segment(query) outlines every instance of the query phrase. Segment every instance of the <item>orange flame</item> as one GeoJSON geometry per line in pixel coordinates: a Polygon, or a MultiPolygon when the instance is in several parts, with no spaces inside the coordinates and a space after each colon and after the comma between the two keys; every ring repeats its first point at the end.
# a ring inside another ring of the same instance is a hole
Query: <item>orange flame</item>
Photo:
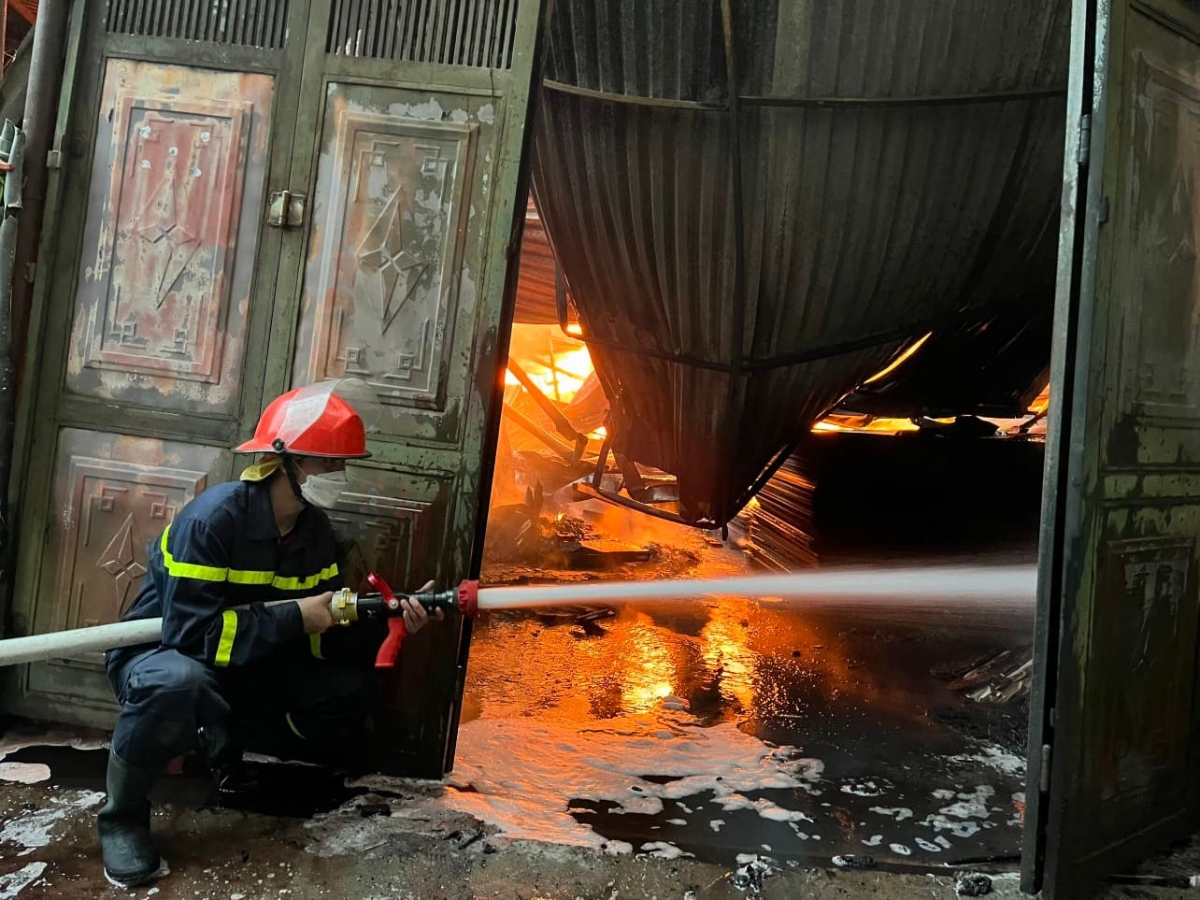
{"type": "MultiPolygon", "coordinates": [[[[559,403],[569,403],[595,369],[586,344],[559,329],[558,326],[514,324],[510,357],[529,377],[542,393],[559,403]]],[[[504,384],[513,386],[521,384],[512,372],[506,371],[504,384]]]]}

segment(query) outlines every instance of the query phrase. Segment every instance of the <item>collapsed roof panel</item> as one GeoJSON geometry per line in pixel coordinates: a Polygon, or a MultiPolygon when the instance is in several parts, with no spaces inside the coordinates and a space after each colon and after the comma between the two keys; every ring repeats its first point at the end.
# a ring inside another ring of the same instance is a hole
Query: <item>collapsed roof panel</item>
{"type": "Polygon", "coordinates": [[[612,411],[613,451],[678,476],[680,515],[693,524],[723,524],[750,498],[760,474],[826,411],[915,337],[958,320],[964,309],[990,309],[1046,275],[1041,242],[1053,229],[1061,176],[1069,1],[909,0],[887,4],[768,0],[724,5],[716,0],[558,0],[553,20],[534,153],[534,189],[612,411]]]}

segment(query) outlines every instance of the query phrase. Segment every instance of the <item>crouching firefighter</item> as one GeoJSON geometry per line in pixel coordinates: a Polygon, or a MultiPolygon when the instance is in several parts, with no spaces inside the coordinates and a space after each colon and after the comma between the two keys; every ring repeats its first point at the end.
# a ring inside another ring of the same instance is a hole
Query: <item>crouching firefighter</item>
{"type": "MultiPolygon", "coordinates": [[[[291,758],[333,763],[365,736],[376,693],[369,653],[356,659],[349,646],[357,636],[341,631],[321,637],[333,623],[329,599],[341,585],[332,527],[321,507],[333,507],[345,482],[345,460],[368,458],[362,408],[373,396],[364,383],[345,378],[296,389],[274,400],[262,415],[252,440],[236,448],[236,453],[263,454],[237,481],[213,486],[187,504],[152,545],[144,583],[125,619],[163,617],[161,643],[109,651],[107,674],[122,708],[113,736],[107,774],[107,802],[97,817],[106,878],[120,887],[137,886],[167,873],[167,866],[151,845],[149,791],[172,759],[198,750],[206,756],[221,789],[247,776],[241,764],[243,748],[291,758]]],[[[410,634],[421,629],[430,617],[420,604],[404,600],[404,623],[410,634]]]]}

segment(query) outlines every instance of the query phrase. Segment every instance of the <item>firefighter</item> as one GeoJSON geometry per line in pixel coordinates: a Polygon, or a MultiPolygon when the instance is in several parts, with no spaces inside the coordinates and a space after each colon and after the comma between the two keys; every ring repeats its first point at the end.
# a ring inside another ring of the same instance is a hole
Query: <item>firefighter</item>
{"type": "MultiPolygon", "coordinates": [[[[246,775],[240,764],[244,746],[291,758],[333,762],[358,745],[374,703],[374,677],[368,662],[338,658],[333,623],[329,599],[341,585],[333,530],[323,508],[333,507],[345,483],[345,460],[368,458],[365,423],[359,413],[366,384],[347,379],[298,388],[274,400],[262,415],[252,440],[236,448],[237,453],[262,454],[236,481],[211,487],[184,506],[152,545],[144,583],[125,619],[163,617],[161,643],[109,651],[106,662],[109,679],[122,709],[113,736],[107,772],[107,802],[97,817],[106,878],[120,887],[133,887],[167,874],[168,868],[151,844],[149,790],[172,759],[198,750],[206,755],[222,790],[246,775]]],[[[404,622],[410,634],[425,627],[430,617],[420,604],[404,600],[404,622]]]]}

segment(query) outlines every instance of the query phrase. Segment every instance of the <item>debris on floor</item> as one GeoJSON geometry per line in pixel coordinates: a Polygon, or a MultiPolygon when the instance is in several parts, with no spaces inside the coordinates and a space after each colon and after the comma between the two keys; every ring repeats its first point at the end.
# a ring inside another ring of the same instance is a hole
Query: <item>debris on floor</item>
{"type": "Polygon", "coordinates": [[[842,869],[869,869],[875,867],[875,862],[874,858],[868,855],[862,855],[847,854],[843,855],[837,855],[832,858],[832,862],[835,867],[842,869]]]}
{"type": "Polygon", "coordinates": [[[950,690],[962,694],[974,702],[994,704],[1005,704],[1028,695],[1032,682],[1032,649],[1024,647],[1004,650],[964,671],[954,673],[954,678],[949,685],[950,690]]]}
{"type": "Polygon", "coordinates": [[[740,891],[744,891],[749,897],[759,897],[763,890],[765,880],[781,871],[768,861],[756,856],[743,862],[739,860],[740,864],[731,876],[731,884],[740,891]]]}
{"type": "Polygon", "coordinates": [[[970,897],[977,897],[989,895],[993,890],[992,879],[986,875],[980,874],[965,874],[957,878],[955,887],[957,896],[970,897]]]}
{"type": "Polygon", "coordinates": [[[47,862],[33,862],[24,865],[19,869],[4,875],[0,875],[0,900],[12,900],[23,890],[40,879],[47,868],[47,862]]]}

